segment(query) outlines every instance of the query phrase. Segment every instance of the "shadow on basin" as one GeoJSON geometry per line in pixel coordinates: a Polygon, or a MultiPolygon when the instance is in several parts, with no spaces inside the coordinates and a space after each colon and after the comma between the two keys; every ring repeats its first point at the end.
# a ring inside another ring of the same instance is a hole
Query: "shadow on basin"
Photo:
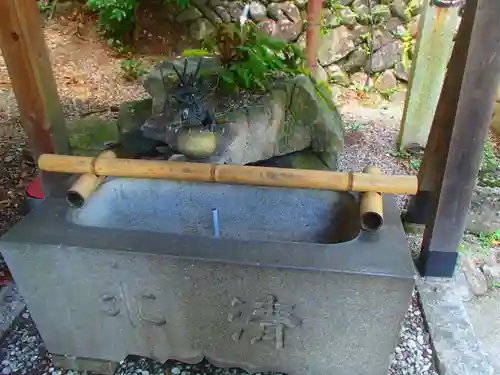
{"type": "Polygon", "coordinates": [[[213,237],[212,209],[216,208],[218,213],[221,237],[245,240],[320,243],[338,243],[350,241],[357,237],[360,231],[358,201],[356,196],[350,193],[307,189],[287,189],[283,188],[167,181],[163,180],[133,179],[118,178],[109,180],[101,186],[81,209],[71,209],[69,218],[73,223],[82,226],[158,232],[213,237]]]}

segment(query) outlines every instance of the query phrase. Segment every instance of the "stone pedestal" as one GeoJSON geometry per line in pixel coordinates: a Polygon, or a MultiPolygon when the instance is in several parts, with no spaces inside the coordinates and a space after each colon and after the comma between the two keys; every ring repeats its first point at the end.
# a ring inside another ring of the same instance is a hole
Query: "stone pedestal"
{"type": "Polygon", "coordinates": [[[132,353],[161,361],[177,359],[192,363],[207,358],[218,366],[241,367],[249,371],[279,371],[294,375],[386,375],[412,291],[414,270],[394,200],[389,196],[384,201],[385,226],[377,233],[359,232],[358,196],[339,192],[140,180],[116,179],[103,184],[82,209],[69,209],[63,200],[48,199],[3,237],[0,246],[49,352],[54,354],[117,362],[132,353]],[[220,217],[221,237],[212,238],[210,210],[217,207],[220,217]]]}

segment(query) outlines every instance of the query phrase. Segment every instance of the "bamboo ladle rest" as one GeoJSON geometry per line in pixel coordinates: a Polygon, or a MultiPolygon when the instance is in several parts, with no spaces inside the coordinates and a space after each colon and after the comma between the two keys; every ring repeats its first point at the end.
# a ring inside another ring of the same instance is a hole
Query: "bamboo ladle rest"
{"type": "Polygon", "coordinates": [[[383,217],[381,210],[381,194],[415,194],[418,189],[418,181],[415,176],[395,175],[382,175],[378,169],[366,168],[363,173],[292,169],[252,166],[161,161],[153,160],[119,159],[109,150],[96,157],[72,156],[52,154],[42,154],[37,161],[40,171],[79,174],[83,175],[72,187],[68,194],[68,201],[73,205],[81,208],[85,201],[102,182],[104,176],[135,178],[166,179],[179,181],[206,182],[263,186],[316,189],[340,191],[348,191],[364,193],[371,192],[378,194],[361,194],[361,218],[362,228],[366,230],[376,230],[382,225],[383,217]],[[374,216],[370,214],[365,215],[364,209],[371,209],[380,207],[380,212],[376,212],[374,216]],[[92,183],[82,184],[81,179],[92,180],[92,183]],[[371,204],[365,203],[368,196],[371,204]],[[378,215],[378,220],[371,220],[378,215]],[[78,186],[84,186],[83,190],[78,186]]]}

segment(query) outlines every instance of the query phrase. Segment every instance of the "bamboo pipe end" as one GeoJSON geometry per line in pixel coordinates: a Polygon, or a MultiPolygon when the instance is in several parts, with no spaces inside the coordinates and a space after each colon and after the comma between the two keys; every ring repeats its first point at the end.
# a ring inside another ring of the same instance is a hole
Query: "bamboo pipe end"
{"type": "MultiPolygon", "coordinates": [[[[80,208],[84,205],[87,200],[104,181],[104,177],[98,176],[92,173],[85,173],[79,177],[77,181],[71,186],[66,195],[66,199],[68,203],[72,206],[76,208],[80,208]]],[[[99,158],[116,158],[116,154],[112,150],[107,150],[97,156],[95,160],[99,158]]]]}
{"type": "MultiPolygon", "coordinates": [[[[361,194],[360,207],[360,225],[363,230],[373,232],[378,231],[382,226],[384,222],[383,215],[383,207],[382,194],[377,192],[366,192],[361,194]]],[[[380,168],[370,165],[363,169],[363,173],[376,174],[381,174],[380,168]]]]}
{"type": "MultiPolygon", "coordinates": [[[[368,211],[362,212],[360,216],[360,220],[361,228],[366,231],[374,232],[379,230],[383,226],[384,220],[383,218],[381,204],[379,210],[368,211]]],[[[381,200],[381,197],[377,198],[376,197],[372,200],[376,203],[371,205],[376,205],[378,200],[381,200]]],[[[378,193],[374,193],[378,195],[378,193]]]]}
{"type": "Polygon", "coordinates": [[[85,202],[85,198],[81,193],[76,190],[68,190],[67,195],[66,193],[66,198],[67,202],[73,207],[78,208],[84,207],[83,206],[85,202]]]}

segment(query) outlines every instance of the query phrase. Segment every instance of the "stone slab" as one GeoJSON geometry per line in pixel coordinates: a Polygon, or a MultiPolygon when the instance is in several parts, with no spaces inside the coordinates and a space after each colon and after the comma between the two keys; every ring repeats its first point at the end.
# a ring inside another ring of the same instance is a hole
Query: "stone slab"
{"type": "Polygon", "coordinates": [[[464,277],[458,274],[455,279],[425,278],[427,279],[417,278],[417,288],[419,292],[424,313],[428,327],[437,356],[436,364],[440,375],[493,375],[497,374],[486,356],[476,335],[465,307],[462,301],[464,297],[463,290],[457,282],[457,278],[464,277]]]}

